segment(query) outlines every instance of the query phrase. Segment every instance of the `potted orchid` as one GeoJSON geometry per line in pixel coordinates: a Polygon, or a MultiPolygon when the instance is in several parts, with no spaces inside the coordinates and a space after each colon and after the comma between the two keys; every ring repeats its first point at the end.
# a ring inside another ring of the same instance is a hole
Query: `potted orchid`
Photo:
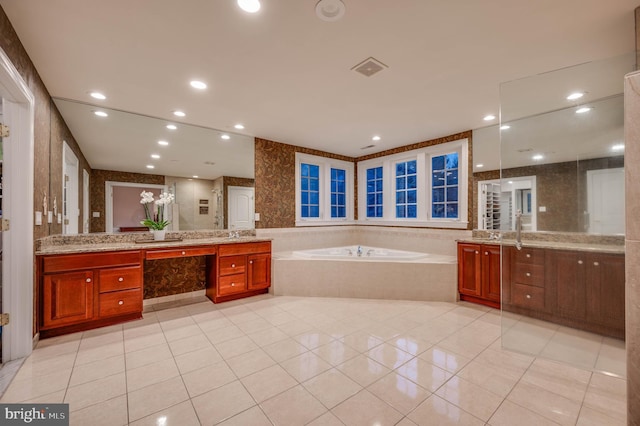
{"type": "Polygon", "coordinates": [[[165,207],[173,202],[175,198],[173,194],[164,192],[160,194],[158,199],[156,201],[152,192],[143,191],[140,195],[141,197],[140,203],[144,206],[145,214],[146,218],[139,223],[150,228],[154,235],[154,240],[164,240],[165,232],[165,228],[171,223],[165,219],[165,207]],[[155,212],[148,206],[152,203],[156,205],[156,210],[155,212]]]}

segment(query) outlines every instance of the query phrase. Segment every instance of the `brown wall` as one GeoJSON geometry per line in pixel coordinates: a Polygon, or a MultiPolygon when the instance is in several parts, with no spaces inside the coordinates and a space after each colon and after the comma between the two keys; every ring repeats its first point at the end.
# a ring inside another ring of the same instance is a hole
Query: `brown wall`
{"type": "Polygon", "coordinates": [[[100,217],[97,218],[91,217],[90,228],[90,232],[105,232],[106,228],[105,209],[105,182],[110,181],[149,184],[165,185],[165,177],[161,175],[144,174],[94,169],[90,177],[90,193],[91,197],[90,204],[90,215],[93,212],[100,212],[100,217]]]}
{"type": "MultiPolygon", "coordinates": [[[[584,232],[586,225],[584,213],[587,209],[587,184],[586,175],[589,170],[624,167],[624,156],[614,157],[530,166],[503,170],[503,178],[530,176],[536,176],[537,206],[546,206],[546,212],[537,212],[537,231],[576,232],[584,232]]],[[[477,173],[473,174],[473,228],[477,229],[478,181],[500,179],[500,170],[477,173]]]]}
{"type": "MultiPolygon", "coordinates": [[[[53,210],[53,199],[57,200],[59,212],[62,207],[62,141],[66,140],[79,159],[80,204],[82,201],[82,169],[86,169],[90,172],[90,167],[54,104],[43,82],[16,34],[4,11],[0,7],[0,47],[7,55],[35,97],[34,148],[34,211],[43,211],[43,197],[47,197],[48,210],[53,210]]],[[[55,219],[53,224],[47,224],[45,220],[43,225],[34,226],[34,239],[61,233],[62,227],[55,219]]],[[[80,217],[79,231],[81,231],[84,218],[80,217]]]]}
{"type": "MultiPolygon", "coordinates": [[[[354,218],[357,218],[357,162],[453,141],[466,138],[469,140],[469,186],[472,182],[471,170],[472,160],[472,131],[467,131],[444,137],[412,144],[356,158],[348,157],[316,150],[281,143],[258,138],[255,139],[255,211],[261,214],[261,220],[256,223],[256,228],[283,228],[295,226],[295,156],[296,152],[337,159],[354,163],[354,194],[354,218]]],[[[471,216],[473,206],[470,192],[468,205],[471,216]]]]}

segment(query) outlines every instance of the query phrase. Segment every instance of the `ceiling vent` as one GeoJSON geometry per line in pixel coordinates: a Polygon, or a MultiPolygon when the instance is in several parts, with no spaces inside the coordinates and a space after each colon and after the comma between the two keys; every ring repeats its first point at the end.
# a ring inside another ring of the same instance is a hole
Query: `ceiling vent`
{"type": "Polygon", "coordinates": [[[375,147],[375,145],[373,144],[369,145],[359,148],[362,150],[369,149],[375,147]]]}
{"type": "Polygon", "coordinates": [[[365,76],[369,77],[388,67],[388,66],[372,57],[369,57],[352,68],[355,71],[365,76]]]}

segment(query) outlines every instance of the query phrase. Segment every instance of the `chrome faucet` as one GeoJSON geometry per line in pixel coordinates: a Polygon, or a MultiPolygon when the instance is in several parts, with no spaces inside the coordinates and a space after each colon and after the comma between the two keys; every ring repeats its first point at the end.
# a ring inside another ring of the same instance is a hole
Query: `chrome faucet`
{"type": "Polygon", "coordinates": [[[362,250],[361,246],[358,246],[357,251],[357,256],[360,257],[362,256],[362,250]]]}
{"type": "Polygon", "coordinates": [[[522,248],[521,234],[522,222],[522,210],[518,209],[515,216],[516,218],[516,245],[517,250],[521,250],[522,248]]]}
{"type": "Polygon", "coordinates": [[[229,239],[238,239],[240,238],[239,231],[230,231],[229,234],[229,239]]]}

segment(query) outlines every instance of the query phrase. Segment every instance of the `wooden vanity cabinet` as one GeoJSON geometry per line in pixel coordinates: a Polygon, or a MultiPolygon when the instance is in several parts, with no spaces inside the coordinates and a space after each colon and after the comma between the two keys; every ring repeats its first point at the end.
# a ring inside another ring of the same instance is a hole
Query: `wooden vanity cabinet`
{"type": "Polygon", "coordinates": [[[221,302],[268,292],[271,282],[271,241],[252,243],[234,243],[219,245],[217,257],[207,257],[207,276],[206,295],[215,303],[221,302]]]}
{"type": "Polygon", "coordinates": [[[529,248],[518,250],[514,247],[508,247],[508,260],[503,266],[507,271],[503,285],[504,291],[503,306],[505,310],[567,326],[618,338],[624,338],[625,322],[625,278],[624,255],[572,250],[529,248]]]}
{"type": "Polygon", "coordinates": [[[142,251],[111,252],[39,256],[37,262],[40,280],[39,321],[41,337],[45,337],[98,327],[141,317],[143,295],[142,251]]]}
{"type": "Polygon", "coordinates": [[[495,244],[458,243],[458,283],[460,299],[485,305],[500,309],[500,287],[501,283],[500,276],[501,267],[500,262],[500,246],[495,244]]]}

